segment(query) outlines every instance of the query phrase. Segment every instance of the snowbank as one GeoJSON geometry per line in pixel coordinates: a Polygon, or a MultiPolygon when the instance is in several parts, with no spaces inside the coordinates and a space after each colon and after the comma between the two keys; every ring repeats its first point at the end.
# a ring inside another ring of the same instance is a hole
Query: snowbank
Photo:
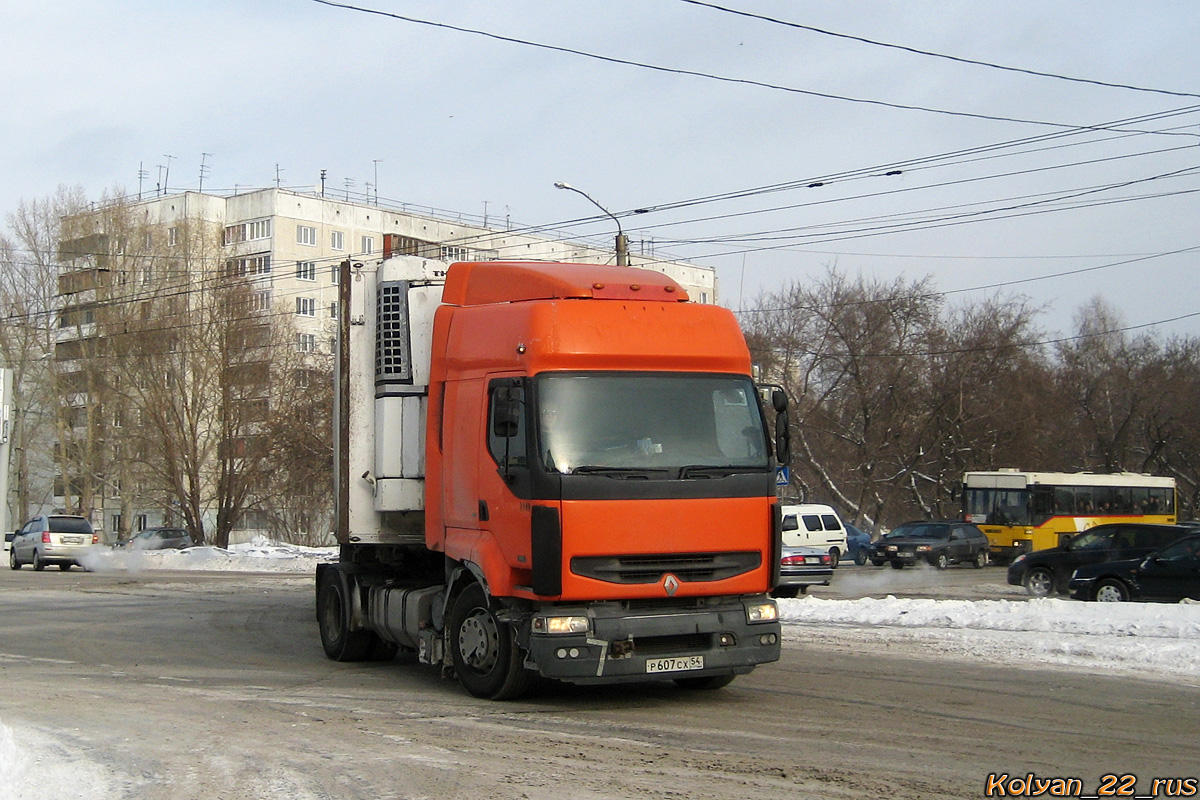
{"type": "Polygon", "coordinates": [[[1093,670],[1200,685],[1200,603],[1088,603],[1064,599],[997,600],[949,600],[886,598],[830,600],[813,597],[779,601],[786,639],[867,648],[886,648],[902,643],[915,644],[919,653],[935,653],[1001,664],[1093,670]]]}
{"type": "Polygon", "coordinates": [[[275,544],[260,540],[251,543],[232,545],[229,549],[210,546],[191,547],[180,550],[115,550],[105,547],[92,547],[81,560],[84,567],[94,572],[139,572],[147,570],[195,570],[214,571],[314,573],[318,562],[336,560],[338,555],[337,547],[317,548],[275,544]]]}

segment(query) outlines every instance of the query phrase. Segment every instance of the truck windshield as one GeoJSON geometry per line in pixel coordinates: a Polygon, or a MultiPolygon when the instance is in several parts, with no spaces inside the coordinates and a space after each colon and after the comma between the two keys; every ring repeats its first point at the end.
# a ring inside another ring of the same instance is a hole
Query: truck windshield
{"type": "Polygon", "coordinates": [[[540,459],[545,470],[559,473],[634,474],[672,478],[701,478],[769,469],[765,431],[751,380],[743,376],[646,373],[597,374],[569,373],[538,376],[536,383],[540,459]]]}

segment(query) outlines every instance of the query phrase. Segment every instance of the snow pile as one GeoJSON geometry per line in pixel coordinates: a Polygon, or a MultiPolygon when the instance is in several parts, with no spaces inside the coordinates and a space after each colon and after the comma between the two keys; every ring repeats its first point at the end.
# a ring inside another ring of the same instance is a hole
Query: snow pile
{"type": "Polygon", "coordinates": [[[119,788],[112,775],[96,764],[80,758],[75,749],[25,728],[21,729],[19,738],[15,731],[0,720],[0,796],[7,800],[42,800],[46,798],[71,798],[75,800],[102,800],[120,795],[119,788]]]}
{"type": "Polygon", "coordinates": [[[270,543],[262,538],[250,543],[233,545],[226,549],[213,546],[199,546],[176,550],[116,550],[105,547],[92,547],[80,560],[86,569],[96,572],[126,572],[135,573],[147,570],[187,570],[255,572],[315,573],[316,565],[321,562],[336,561],[339,550],[335,547],[316,548],[270,543]]]}
{"type": "Polygon", "coordinates": [[[787,639],[879,650],[903,642],[917,644],[922,651],[1005,664],[1033,666],[1056,666],[1088,670],[1098,669],[1153,678],[1200,682],[1200,603],[1088,603],[1064,599],[1004,600],[953,600],[905,599],[892,597],[849,600],[830,600],[813,597],[778,602],[787,639]]]}

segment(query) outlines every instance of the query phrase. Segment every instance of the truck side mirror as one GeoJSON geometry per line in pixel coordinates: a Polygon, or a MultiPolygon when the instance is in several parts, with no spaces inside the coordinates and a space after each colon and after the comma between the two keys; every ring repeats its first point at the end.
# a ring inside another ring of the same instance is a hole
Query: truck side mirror
{"type": "Polygon", "coordinates": [[[779,464],[787,464],[791,461],[790,454],[790,423],[789,416],[785,410],[778,413],[776,419],[775,442],[776,448],[776,459],[779,464]]]}
{"type": "Polygon", "coordinates": [[[519,428],[522,394],[518,387],[500,387],[495,391],[493,430],[494,435],[500,438],[511,438],[518,434],[519,428]]]}
{"type": "Polygon", "coordinates": [[[785,412],[788,407],[788,403],[786,395],[783,391],[779,389],[772,390],[771,399],[772,405],[777,414],[785,412]]]}

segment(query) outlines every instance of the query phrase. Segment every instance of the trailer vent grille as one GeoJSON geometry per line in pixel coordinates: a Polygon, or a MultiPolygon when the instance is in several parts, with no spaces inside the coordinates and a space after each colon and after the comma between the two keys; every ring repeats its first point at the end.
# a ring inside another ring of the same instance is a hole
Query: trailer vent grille
{"type": "Polygon", "coordinates": [[[375,364],[376,382],[393,382],[412,383],[413,379],[409,322],[408,293],[409,281],[393,281],[379,283],[377,302],[375,364]]]}
{"type": "Polygon", "coordinates": [[[571,559],[571,570],[574,574],[610,583],[627,584],[651,584],[659,582],[669,573],[683,582],[703,582],[723,580],[757,569],[761,564],[761,554],[757,552],[727,552],[723,553],[709,553],[575,557],[571,559]]]}

